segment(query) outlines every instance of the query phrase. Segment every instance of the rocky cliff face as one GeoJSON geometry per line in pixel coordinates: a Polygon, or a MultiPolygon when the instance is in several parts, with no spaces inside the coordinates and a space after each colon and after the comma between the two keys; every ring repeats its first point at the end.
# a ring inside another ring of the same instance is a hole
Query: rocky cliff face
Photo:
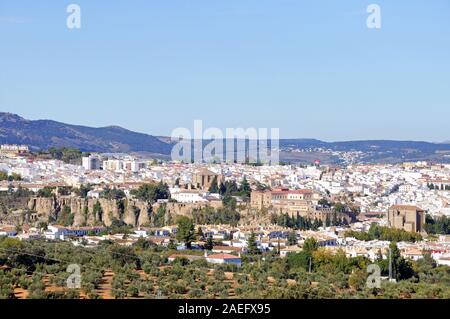
{"type": "Polygon", "coordinates": [[[86,198],[63,196],[58,197],[44,198],[35,197],[30,199],[28,203],[28,209],[35,212],[34,217],[34,221],[48,221],[49,217],[56,220],[65,206],[69,208],[71,213],[74,214],[74,222],[73,226],[104,224],[109,227],[114,219],[120,220],[131,226],[138,227],[149,223],[152,212],[151,207],[147,203],[135,200],[130,200],[126,199],[121,201],[115,200],[86,198]],[[94,207],[98,201],[102,210],[96,211],[94,207]]]}

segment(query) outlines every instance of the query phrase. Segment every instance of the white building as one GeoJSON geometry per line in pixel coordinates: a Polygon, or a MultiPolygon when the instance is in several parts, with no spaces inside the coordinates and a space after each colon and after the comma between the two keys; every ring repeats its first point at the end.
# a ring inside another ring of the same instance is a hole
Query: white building
{"type": "Polygon", "coordinates": [[[189,190],[177,188],[171,188],[170,190],[171,196],[171,198],[175,200],[180,203],[191,203],[206,202],[208,201],[205,197],[206,194],[201,192],[197,190],[189,190]]]}
{"type": "Polygon", "coordinates": [[[122,171],[123,169],[123,161],[115,159],[108,159],[110,160],[103,161],[103,169],[109,171],[122,171]]]}
{"type": "Polygon", "coordinates": [[[87,170],[99,170],[101,167],[101,160],[98,156],[92,155],[85,157],[82,158],[82,166],[87,170]]]}
{"type": "Polygon", "coordinates": [[[144,162],[139,161],[134,159],[130,159],[128,160],[124,160],[122,166],[124,171],[138,172],[142,169],[145,169],[147,166],[148,165],[144,162]]]}
{"type": "Polygon", "coordinates": [[[239,267],[241,267],[241,260],[240,256],[235,256],[230,254],[220,253],[222,254],[217,254],[209,255],[205,254],[206,261],[209,263],[216,264],[233,264],[239,267]]]}

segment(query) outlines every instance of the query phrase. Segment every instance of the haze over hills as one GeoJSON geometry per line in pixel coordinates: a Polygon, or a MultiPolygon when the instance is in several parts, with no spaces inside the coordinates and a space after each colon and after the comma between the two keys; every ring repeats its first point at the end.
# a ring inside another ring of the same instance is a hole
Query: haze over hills
{"type": "MultiPolygon", "coordinates": [[[[105,152],[109,153],[118,152],[143,152],[166,158],[170,153],[172,146],[168,137],[158,137],[142,133],[134,132],[118,126],[111,126],[96,128],[78,125],[72,125],[50,120],[27,120],[14,113],[0,113],[0,144],[26,144],[33,150],[44,150],[50,147],[75,147],[87,152],[105,152]]],[[[394,163],[406,161],[433,160],[432,161],[450,162],[450,143],[433,143],[427,142],[378,140],[362,141],[327,142],[314,139],[280,139],[281,161],[310,163],[316,159],[319,159],[326,163],[339,163],[343,161],[342,153],[349,152],[359,153],[356,157],[359,162],[367,162],[372,163],[383,162],[394,163]]]]}

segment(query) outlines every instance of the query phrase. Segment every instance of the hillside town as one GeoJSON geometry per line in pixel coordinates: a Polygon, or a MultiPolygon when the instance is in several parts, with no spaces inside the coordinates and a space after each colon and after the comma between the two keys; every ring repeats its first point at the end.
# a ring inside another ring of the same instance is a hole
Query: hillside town
{"type": "Polygon", "coordinates": [[[362,240],[350,234],[368,232],[375,226],[395,229],[421,236],[418,240],[398,242],[398,246],[404,259],[419,260],[428,252],[441,265],[450,265],[450,237],[449,233],[427,234],[427,220],[450,217],[450,165],[422,162],[393,165],[362,165],[352,164],[344,167],[320,165],[318,161],[309,165],[285,165],[273,166],[234,164],[192,164],[145,159],[125,154],[91,154],[80,156],[80,164],[70,164],[59,159],[44,159],[32,155],[24,145],[1,145],[0,171],[6,176],[0,183],[0,191],[6,194],[26,189],[32,192],[25,208],[11,209],[2,204],[0,235],[26,240],[42,239],[67,241],[88,247],[99,245],[103,241],[113,241],[124,246],[131,246],[142,238],[161,248],[174,244],[180,255],[189,258],[186,243],[177,240],[177,216],[183,216],[196,219],[196,231],[202,233],[189,243],[189,248],[203,250],[209,238],[215,243],[205,255],[195,256],[213,263],[233,263],[241,266],[241,255],[248,251],[249,237],[254,236],[257,249],[263,252],[275,252],[281,258],[301,250],[306,239],[313,238],[321,246],[332,252],[343,251],[349,257],[362,256],[374,261],[380,254],[388,259],[390,241],[377,238],[362,240]],[[140,188],[150,184],[166,185],[169,195],[149,203],[141,203],[136,195],[140,188]],[[227,222],[206,223],[208,216],[199,219],[200,213],[213,215],[217,211],[230,207],[239,217],[227,222]],[[113,198],[115,204],[108,208],[104,194],[112,190],[123,195],[113,198]],[[126,233],[107,231],[117,222],[129,227],[126,233]],[[85,217],[96,207],[104,212],[102,217],[85,217]],[[63,214],[74,215],[65,225],[58,224],[63,214]],[[118,199],[127,201],[127,209],[117,210],[118,199]],[[163,221],[155,222],[155,216],[164,211],[163,221]],[[83,188],[87,190],[79,202],[80,193],[73,190],[83,188]],[[297,227],[300,219],[306,226],[297,227]],[[129,216],[132,209],[137,217],[129,216]],[[228,192],[228,186],[237,188],[228,192]]]}

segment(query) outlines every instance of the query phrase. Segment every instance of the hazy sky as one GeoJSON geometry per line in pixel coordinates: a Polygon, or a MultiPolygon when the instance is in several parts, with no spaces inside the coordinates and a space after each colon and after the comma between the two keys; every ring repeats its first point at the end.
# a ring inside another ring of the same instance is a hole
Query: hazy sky
{"type": "Polygon", "coordinates": [[[311,137],[328,140],[373,139],[408,139],[438,141],[450,140],[450,0],[373,0],[369,1],[349,0],[158,0],[72,1],[0,0],[0,111],[15,112],[28,119],[49,119],[92,126],[119,125],[142,132],[168,135],[176,127],[192,127],[194,119],[202,119],[206,127],[278,127],[282,137],[311,137]],[[69,30],[66,25],[66,6],[75,2],[81,6],[81,30],[69,30]],[[382,29],[368,29],[366,7],[374,2],[381,6],[382,29]]]}

